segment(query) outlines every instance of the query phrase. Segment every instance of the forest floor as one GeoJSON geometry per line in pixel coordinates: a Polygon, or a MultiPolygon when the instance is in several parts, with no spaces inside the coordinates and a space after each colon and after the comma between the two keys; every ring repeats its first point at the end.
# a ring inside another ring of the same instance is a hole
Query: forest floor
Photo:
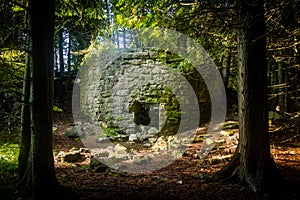
{"type": "MultiPolygon", "coordinates": [[[[271,149],[272,155],[282,173],[287,180],[288,189],[285,193],[275,196],[257,195],[241,184],[229,182],[222,183],[208,182],[205,177],[212,175],[224,167],[228,163],[229,159],[226,155],[232,154],[235,148],[236,142],[232,142],[220,141],[212,152],[202,161],[194,156],[201,146],[201,142],[195,142],[188,148],[183,156],[170,165],[158,170],[148,173],[139,174],[119,173],[113,170],[108,170],[101,173],[89,170],[88,165],[88,159],[71,164],[62,163],[57,155],[62,151],[67,152],[72,149],[84,147],[81,140],[66,138],[63,133],[69,128],[73,121],[70,107],[63,106],[63,112],[59,113],[56,112],[54,118],[54,128],[55,126],[54,137],[55,165],[57,178],[60,184],[77,195],[78,199],[167,199],[171,198],[176,199],[247,199],[251,200],[262,199],[299,199],[300,179],[300,135],[293,130],[279,131],[271,134],[271,149]]],[[[238,129],[231,129],[233,135],[238,135],[238,129]]],[[[199,129],[199,134],[207,129],[204,127],[199,129]]]]}

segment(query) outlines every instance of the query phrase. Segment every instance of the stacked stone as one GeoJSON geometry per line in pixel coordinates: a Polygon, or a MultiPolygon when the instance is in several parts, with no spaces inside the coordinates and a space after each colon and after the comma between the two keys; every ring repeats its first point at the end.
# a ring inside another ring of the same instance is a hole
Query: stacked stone
{"type": "MultiPolygon", "coordinates": [[[[88,117],[91,122],[104,128],[115,128],[120,132],[132,138],[148,138],[160,132],[169,119],[173,119],[174,123],[180,123],[180,106],[189,106],[188,97],[184,98],[184,94],[180,93],[176,94],[164,84],[172,84],[173,90],[186,90],[183,83],[177,79],[176,73],[170,73],[172,69],[163,61],[168,60],[169,54],[162,52],[151,50],[144,51],[142,50],[126,50],[116,50],[109,53],[111,54],[95,54],[86,64],[88,67],[82,71],[80,76],[81,80],[80,90],[81,100],[81,111],[88,117]],[[175,95],[179,95],[185,100],[184,105],[180,105],[175,95]]],[[[183,60],[178,60],[179,61],[171,64],[174,66],[183,60]]]]}

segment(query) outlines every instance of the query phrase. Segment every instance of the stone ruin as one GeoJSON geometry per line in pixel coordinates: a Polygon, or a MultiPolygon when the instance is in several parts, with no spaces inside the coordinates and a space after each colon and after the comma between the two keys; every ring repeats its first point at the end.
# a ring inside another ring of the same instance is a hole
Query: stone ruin
{"type": "Polygon", "coordinates": [[[137,141],[164,135],[174,135],[178,131],[180,122],[182,117],[182,108],[190,106],[189,97],[180,91],[187,91],[186,83],[178,76],[184,76],[192,86],[196,92],[201,114],[201,123],[209,120],[210,114],[210,101],[208,92],[204,82],[200,75],[196,73],[177,73],[173,73],[184,60],[177,55],[174,55],[169,52],[154,50],[140,50],[124,49],[112,51],[108,54],[107,53],[94,55],[90,60],[86,62],[76,80],[78,93],[77,97],[73,97],[73,100],[77,98],[80,103],[80,117],[85,121],[102,128],[103,133],[96,133],[99,140],[106,137],[115,138],[121,138],[132,141],[137,141]],[[181,100],[177,100],[180,95],[181,100]],[[172,80],[167,82],[164,80],[172,80]]]}

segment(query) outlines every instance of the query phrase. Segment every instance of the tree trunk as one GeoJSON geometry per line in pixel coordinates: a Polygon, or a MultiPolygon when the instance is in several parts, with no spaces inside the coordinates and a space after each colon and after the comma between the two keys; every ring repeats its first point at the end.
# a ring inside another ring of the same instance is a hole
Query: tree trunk
{"type": "Polygon", "coordinates": [[[119,37],[119,33],[118,29],[117,29],[115,37],[116,37],[116,42],[118,49],[120,46],[119,37]]]}
{"type": "Polygon", "coordinates": [[[126,35],[126,31],[124,28],[122,34],[123,38],[123,42],[124,46],[122,47],[127,48],[127,43],[126,45],[127,41],[126,35]]]}
{"type": "Polygon", "coordinates": [[[222,65],[222,69],[221,73],[223,80],[225,88],[227,89],[228,87],[229,73],[231,57],[231,52],[230,50],[226,50],[225,55],[223,57],[222,61],[223,61],[222,65]]]}
{"type": "Polygon", "coordinates": [[[68,48],[68,63],[67,61],[68,72],[72,71],[71,70],[71,33],[69,30],[68,48]]]}
{"type": "MultiPolygon", "coordinates": [[[[281,61],[279,61],[278,64],[278,83],[280,86],[279,85],[278,95],[279,93],[278,100],[278,106],[277,110],[281,112],[283,115],[286,111],[286,100],[287,102],[286,94],[287,90],[286,92],[287,84],[285,76],[286,78],[286,72],[287,72],[286,68],[283,67],[284,63],[281,61]],[[286,84],[285,85],[285,86],[282,85],[286,84]]],[[[283,55],[281,51],[279,51],[278,54],[279,57],[282,57],[283,55]]]]}
{"type": "Polygon", "coordinates": [[[58,33],[58,38],[59,42],[58,40],[59,48],[59,62],[60,72],[61,74],[64,73],[65,68],[64,65],[63,45],[64,41],[63,34],[63,29],[61,29],[58,33]]]}
{"type": "MultiPolygon", "coordinates": [[[[31,131],[30,126],[31,122],[30,109],[30,105],[29,101],[30,97],[30,71],[31,57],[29,53],[28,53],[26,59],[26,65],[23,82],[23,89],[21,117],[21,136],[20,147],[20,151],[18,159],[18,165],[19,173],[18,175],[20,179],[24,176],[29,155],[31,140],[31,131]]],[[[31,30],[30,24],[29,21],[29,15],[27,11],[26,16],[26,28],[27,30],[31,30]]],[[[28,52],[32,52],[31,51],[31,42],[29,37],[27,37],[26,42],[28,46],[28,52]]]]}
{"type": "Polygon", "coordinates": [[[15,195],[21,196],[33,194],[35,199],[47,199],[53,196],[53,189],[58,186],[55,175],[52,148],[52,122],[53,80],[54,48],[53,44],[54,28],[54,1],[43,2],[36,0],[30,0],[29,5],[28,28],[30,35],[27,40],[29,53],[26,63],[26,69],[24,77],[23,89],[22,124],[21,139],[19,159],[19,176],[20,180],[15,189],[15,195]]]}
{"type": "Polygon", "coordinates": [[[247,184],[251,190],[260,193],[271,193],[278,184],[280,175],[273,159],[271,159],[268,129],[268,114],[267,91],[267,75],[266,52],[264,13],[263,7],[264,2],[253,0],[249,1],[241,0],[237,0],[238,16],[238,23],[240,27],[238,30],[238,62],[239,72],[238,83],[239,89],[238,93],[239,99],[239,130],[240,134],[238,147],[234,156],[230,164],[214,176],[213,180],[224,180],[232,178],[236,178],[240,181],[247,184]]]}
{"type": "Polygon", "coordinates": [[[268,93],[272,96],[269,97],[269,110],[275,111],[273,110],[275,110],[278,103],[278,95],[276,93],[276,87],[274,87],[277,83],[277,72],[276,74],[278,64],[276,62],[272,62],[268,71],[268,78],[269,82],[268,85],[271,86],[268,93]]]}
{"type": "Polygon", "coordinates": [[[26,68],[24,76],[23,85],[23,100],[21,118],[21,134],[20,147],[20,151],[18,159],[19,183],[17,184],[16,191],[16,195],[23,194],[27,194],[32,192],[32,170],[31,139],[31,119],[30,94],[30,74],[31,56],[28,55],[26,62],[26,68]]]}
{"type": "Polygon", "coordinates": [[[24,176],[26,168],[28,158],[30,149],[31,131],[30,126],[31,122],[30,109],[29,96],[30,98],[30,77],[29,79],[30,74],[29,61],[25,61],[27,62],[27,66],[25,71],[23,85],[23,93],[21,119],[21,136],[20,147],[20,151],[18,159],[19,163],[18,165],[19,171],[19,177],[21,178],[24,176]]]}
{"type": "Polygon", "coordinates": [[[58,45],[55,45],[55,64],[54,69],[56,74],[59,70],[59,58],[58,53],[59,55],[58,49],[59,49],[58,45]]]}
{"type": "Polygon", "coordinates": [[[53,76],[52,72],[54,59],[53,45],[54,43],[53,39],[54,35],[54,7],[55,1],[47,1],[31,0],[32,49],[32,56],[31,75],[32,79],[31,86],[31,126],[32,132],[31,136],[32,148],[32,166],[33,188],[33,194],[35,199],[44,199],[53,196],[53,189],[56,185],[56,181],[52,148],[52,111],[53,87],[51,83],[53,82],[53,76]]]}

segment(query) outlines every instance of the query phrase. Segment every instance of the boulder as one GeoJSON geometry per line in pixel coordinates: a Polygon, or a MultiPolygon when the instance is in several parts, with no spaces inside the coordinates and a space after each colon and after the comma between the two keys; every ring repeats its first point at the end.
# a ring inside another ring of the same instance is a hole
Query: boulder
{"type": "Polygon", "coordinates": [[[65,154],[62,156],[62,160],[63,162],[72,163],[81,161],[86,157],[79,152],[80,151],[76,151],[74,152],[69,152],[65,154]]]}
{"type": "Polygon", "coordinates": [[[78,138],[79,136],[78,131],[76,127],[71,127],[69,128],[68,128],[64,134],[65,137],[68,138],[78,138]]]}

